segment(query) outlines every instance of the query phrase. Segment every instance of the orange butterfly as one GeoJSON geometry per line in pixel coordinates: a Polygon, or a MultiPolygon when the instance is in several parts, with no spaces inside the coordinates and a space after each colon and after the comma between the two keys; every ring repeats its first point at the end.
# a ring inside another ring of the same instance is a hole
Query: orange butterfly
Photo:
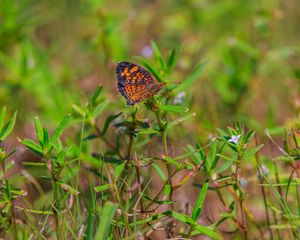
{"type": "Polygon", "coordinates": [[[166,83],[159,82],[153,77],[143,68],[133,63],[125,62],[120,62],[117,66],[116,72],[118,80],[118,89],[121,94],[125,97],[127,101],[127,105],[133,105],[153,96],[160,90],[165,87],[166,83]]]}

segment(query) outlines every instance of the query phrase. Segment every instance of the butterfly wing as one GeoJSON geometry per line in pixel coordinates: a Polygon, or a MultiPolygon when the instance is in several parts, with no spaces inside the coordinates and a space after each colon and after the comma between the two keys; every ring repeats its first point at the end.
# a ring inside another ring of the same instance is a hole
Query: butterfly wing
{"type": "Polygon", "coordinates": [[[155,79],[143,68],[135,64],[127,62],[120,62],[117,67],[116,71],[118,80],[118,89],[121,94],[125,97],[127,101],[127,105],[132,105],[154,95],[158,91],[162,88],[160,83],[155,79]]]}
{"type": "Polygon", "coordinates": [[[136,92],[132,97],[132,104],[140,102],[153,96],[154,95],[164,87],[165,87],[166,84],[164,83],[160,83],[156,84],[147,85],[147,87],[143,90],[139,92],[136,92]]]}

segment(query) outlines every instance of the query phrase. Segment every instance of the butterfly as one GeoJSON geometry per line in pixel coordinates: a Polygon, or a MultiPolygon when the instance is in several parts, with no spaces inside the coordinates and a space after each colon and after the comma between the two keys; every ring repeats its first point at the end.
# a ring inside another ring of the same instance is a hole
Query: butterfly
{"type": "Polygon", "coordinates": [[[118,82],[118,89],[121,94],[125,97],[127,101],[127,105],[133,105],[151,97],[157,93],[160,90],[165,87],[166,83],[158,82],[155,78],[150,75],[150,73],[140,66],[133,63],[127,62],[120,62],[117,66],[116,71],[118,82]]]}

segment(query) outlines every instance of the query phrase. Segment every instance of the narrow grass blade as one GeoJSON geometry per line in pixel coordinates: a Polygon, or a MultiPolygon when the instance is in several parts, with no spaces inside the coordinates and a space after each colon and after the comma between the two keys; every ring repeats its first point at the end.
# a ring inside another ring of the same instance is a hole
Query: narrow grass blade
{"type": "Polygon", "coordinates": [[[44,137],[44,133],[43,128],[41,124],[40,120],[38,116],[36,116],[34,120],[35,124],[35,126],[37,138],[42,145],[43,143],[44,137]]]}
{"type": "Polygon", "coordinates": [[[104,206],[103,211],[101,215],[101,220],[100,224],[97,229],[96,234],[94,239],[107,239],[107,237],[109,233],[110,228],[112,219],[114,218],[117,208],[117,207],[118,206],[111,202],[106,202],[104,206]]]}
{"type": "Polygon", "coordinates": [[[163,105],[162,104],[161,109],[167,112],[183,113],[188,111],[188,108],[184,106],[179,106],[167,105],[163,105]]]}
{"type": "Polygon", "coordinates": [[[192,218],[195,222],[199,216],[201,212],[202,208],[206,195],[208,188],[208,184],[209,186],[208,180],[204,183],[199,196],[196,203],[192,213],[192,218]]]}
{"type": "Polygon", "coordinates": [[[191,86],[198,78],[202,72],[205,66],[207,65],[208,61],[206,61],[198,66],[195,71],[184,80],[182,84],[178,85],[178,86],[175,90],[174,88],[174,93],[176,94],[182,91],[186,91],[186,90],[190,89],[191,86]]]}
{"type": "Polygon", "coordinates": [[[6,107],[3,107],[0,114],[0,132],[4,124],[4,120],[6,112],[6,107]]]}
{"type": "Polygon", "coordinates": [[[90,183],[89,188],[89,198],[88,212],[87,221],[87,225],[85,233],[85,240],[91,240],[95,239],[93,238],[95,226],[94,225],[96,218],[95,213],[96,205],[95,207],[96,199],[95,192],[94,192],[92,183],[90,183]]]}
{"type": "Polygon", "coordinates": [[[167,178],[162,169],[157,165],[153,163],[152,165],[155,169],[164,183],[167,181],[167,178]]]}
{"type": "Polygon", "coordinates": [[[178,124],[179,124],[184,121],[190,118],[195,116],[196,114],[194,113],[190,113],[192,114],[189,114],[180,118],[177,119],[167,124],[167,128],[170,128],[178,124]]]}
{"type": "Polygon", "coordinates": [[[103,185],[97,186],[93,189],[97,192],[101,192],[109,189],[110,188],[110,184],[105,184],[103,185]]]}
{"type": "Polygon", "coordinates": [[[91,98],[90,99],[88,104],[90,105],[88,106],[94,106],[95,102],[96,104],[97,99],[101,93],[101,92],[103,88],[103,86],[97,86],[91,98]]]}
{"type": "Polygon", "coordinates": [[[40,155],[43,156],[44,154],[43,149],[38,145],[36,143],[29,139],[26,139],[19,141],[28,148],[40,155]]]}
{"type": "Polygon", "coordinates": [[[94,108],[93,115],[94,118],[98,117],[99,114],[103,112],[106,107],[108,106],[109,102],[105,101],[104,101],[100,103],[94,108]]]}
{"type": "Polygon", "coordinates": [[[151,46],[154,53],[155,57],[160,69],[164,69],[164,63],[162,55],[160,50],[156,43],[153,41],[151,41],[151,46]]]}
{"type": "Polygon", "coordinates": [[[106,132],[111,122],[115,119],[119,117],[122,113],[121,111],[120,113],[113,115],[108,116],[105,121],[101,134],[104,135],[106,132]]]}
{"type": "Polygon", "coordinates": [[[68,125],[71,118],[71,115],[69,114],[67,114],[60,123],[58,127],[55,131],[51,139],[52,144],[53,143],[59,138],[61,134],[67,126],[68,125]]]}
{"type": "Polygon", "coordinates": [[[0,133],[0,141],[2,141],[10,134],[14,127],[16,121],[17,113],[16,111],[13,116],[10,120],[10,121],[5,124],[0,133]]]}
{"type": "Polygon", "coordinates": [[[250,151],[246,152],[244,156],[243,155],[243,160],[245,160],[253,156],[254,156],[254,154],[258,152],[264,145],[265,144],[261,144],[251,149],[250,151]]]}

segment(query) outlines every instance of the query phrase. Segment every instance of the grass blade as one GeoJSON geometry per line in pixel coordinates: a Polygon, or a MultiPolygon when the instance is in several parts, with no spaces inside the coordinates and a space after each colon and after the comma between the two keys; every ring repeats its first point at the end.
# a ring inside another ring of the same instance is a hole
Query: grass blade
{"type": "Polygon", "coordinates": [[[5,124],[0,133],[0,141],[2,141],[10,134],[14,127],[16,120],[17,115],[17,111],[16,111],[10,121],[5,124]]]}
{"type": "Polygon", "coordinates": [[[204,183],[199,196],[196,203],[192,213],[192,218],[196,223],[196,221],[199,216],[201,212],[202,208],[206,195],[208,188],[208,184],[209,186],[208,180],[204,183]]]}
{"type": "Polygon", "coordinates": [[[174,93],[177,94],[182,91],[186,91],[188,88],[189,90],[192,84],[193,84],[195,80],[197,80],[200,75],[202,72],[205,66],[207,65],[208,61],[206,61],[198,66],[194,72],[184,80],[182,84],[178,85],[178,86],[175,90],[174,88],[174,93]]]}
{"type": "Polygon", "coordinates": [[[67,114],[60,123],[58,127],[55,131],[51,139],[52,144],[53,143],[59,138],[61,134],[67,126],[68,125],[71,118],[71,115],[69,114],[67,114]]]}
{"type": "Polygon", "coordinates": [[[0,129],[1,131],[4,124],[4,120],[6,112],[6,107],[3,107],[0,114],[0,129]]]}
{"type": "Polygon", "coordinates": [[[109,233],[110,228],[112,219],[114,218],[117,209],[117,205],[111,202],[106,202],[104,206],[103,211],[101,215],[101,220],[100,224],[97,229],[96,234],[94,239],[107,239],[107,237],[109,233]]]}

